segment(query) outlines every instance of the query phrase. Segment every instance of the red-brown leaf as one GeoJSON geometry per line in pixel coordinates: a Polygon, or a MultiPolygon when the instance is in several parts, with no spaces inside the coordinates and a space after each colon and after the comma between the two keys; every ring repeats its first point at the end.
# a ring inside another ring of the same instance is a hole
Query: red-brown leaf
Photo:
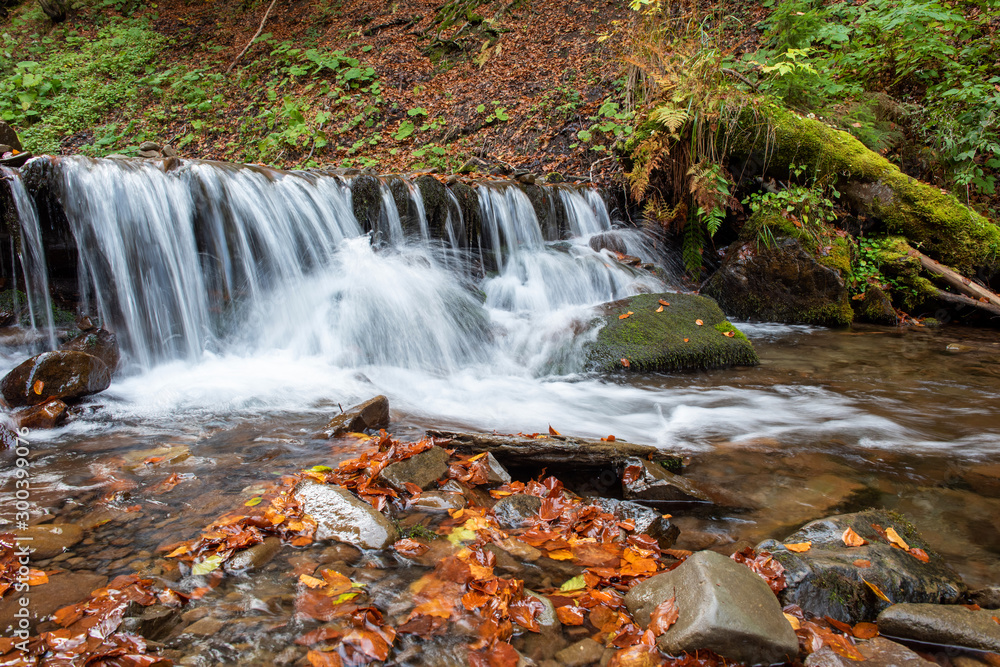
{"type": "Polygon", "coordinates": [[[679,618],[679,610],[677,609],[675,597],[672,597],[656,606],[651,615],[651,619],[649,627],[653,632],[657,636],[661,635],[669,629],[679,618]]]}

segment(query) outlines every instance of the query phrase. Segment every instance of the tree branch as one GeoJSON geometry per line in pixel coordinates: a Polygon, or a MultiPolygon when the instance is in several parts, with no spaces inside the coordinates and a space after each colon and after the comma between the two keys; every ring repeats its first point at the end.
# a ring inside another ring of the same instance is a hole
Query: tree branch
{"type": "Polygon", "coordinates": [[[232,63],[226,71],[226,75],[230,73],[240,59],[249,49],[262,32],[267,19],[277,0],[272,0],[264,15],[258,28],[255,34],[241,52],[236,57],[232,63]]]}

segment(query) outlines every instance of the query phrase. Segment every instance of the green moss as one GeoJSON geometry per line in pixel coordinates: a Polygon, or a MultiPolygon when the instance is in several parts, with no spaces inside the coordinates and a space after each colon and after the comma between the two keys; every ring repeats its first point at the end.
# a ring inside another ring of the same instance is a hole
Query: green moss
{"type": "Polygon", "coordinates": [[[752,215],[741,231],[740,240],[744,242],[755,241],[765,236],[765,227],[773,237],[786,237],[798,239],[806,250],[816,257],[819,263],[839,271],[846,280],[851,276],[852,255],[851,242],[831,226],[821,222],[813,222],[806,225],[797,225],[787,218],[777,212],[762,210],[752,215]]]}
{"type": "Polygon", "coordinates": [[[725,335],[731,332],[733,333],[732,339],[733,338],[749,342],[746,336],[728,321],[724,321],[714,325],[714,328],[725,335]]]}
{"type": "Polygon", "coordinates": [[[716,303],[705,297],[681,294],[644,294],[607,304],[601,317],[594,322],[602,325],[595,342],[588,347],[587,368],[607,372],[625,369],[622,359],[628,360],[628,371],[669,371],[719,368],[735,365],[754,365],[760,362],[751,344],[742,333],[729,337],[723,334],[724,330],[735,330],[726,320],[716,303]],[[658,313],[661,299],[671,304],[658,313]],[[619,315],[632,312],[628,318],[620,319],[619,315]]]}
{"type": "Polygon", "coordinates": [[[381,204],[380,181],[372,175],[360,175],[351,182],[352,204],[354,215],[365,231],[377,230],[381,211],[381,204]]]}
{"type": "Polygon", "coordinates": [[[965,206],[954,196],[907,176],[885,158],[871,151],[849,134],[832,128],[818,121],[800,117],[775,105],[744,110],[733,133],[733,153],[742,157],[765,154],[772,171],[786,170],[789,164],[807,164],[816,168],[819,177],[830,176],[837,185],[882,222],[890,233],[901,234],[928,254],[961,272],[967,273],[977,266],[994,266],[1000,257],[1000,228],[965,206]]]}
{"type": "Polygon", "coordinates": [[[903,236],[890,236],[879,240],[874,258],[879,270],[886,280],[885,287],[892,301],[904,310],[912,311],[925,302],[937,297],[937,289],[928,279],[922,276],[922,267],[919,259],[911,254],[911,247],[903,236]]]}

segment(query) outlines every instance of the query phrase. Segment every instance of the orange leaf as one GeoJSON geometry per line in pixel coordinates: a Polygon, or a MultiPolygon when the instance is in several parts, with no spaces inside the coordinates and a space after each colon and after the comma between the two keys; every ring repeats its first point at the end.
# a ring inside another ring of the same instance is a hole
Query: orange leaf
{"type": "Polygon", "coordinates": [[[554,435],[557,436],[562,435],[550,425],[548,427],[548,431],[550,435],[554,435]]]}
{"type": "Polygon", "coordinates": [[[922,562],[927,563],[930,559],[928,554],[924,550],[917,548],[911,548],[908,552],[916,558],[922,562]]]}
{"type": "Polygon", "coordinates": [[[399,553],[408,557],[417,557],[427,552],[429,548],[428,546],[418,542],[409,538],[404,538],[394,543],[393,548],[399,553]]]}
{"type": "Polygon", "coordinates": [[[872,566],[871,561],[863,559],[859,559],[852,562],[856,567],[864,569],[872,566]]]}
{"type": "Polygon", "coordinates": [[[659,651],[654,647],[643,644],[638,644],[620,650],[614,654],[607,667],[657,667],[663,663],[661,659],[659,651]]]}
{"type": "Polygon", "coordinates": [[[689,340],[688,338],[684,338],[683,341],[684,342],[686,343],[690,341],[689,340]]]}
{"type": "Polygon", "coordinates": [[[865,660],[865,658],[851,642],[849,639],[841,635],[831,634],[825,637],[823,642],[837,653],[852,660],[859,661],[865,660]]]}
{"type": "Polygon", "coordinates": [[[31,568],[29,571],[28,580],[29,586],[35,586],[48,583],[49,580],[47,576],[43,571],[31,568]]]}
{"type": "Polygon", "coordinates": [[[801,543],[784,544],[784,547],[788,550],[797,553],[808,552],[811,548],[811,542],[805,542],[801,543]]]}
{"type": "Polygon", "coordinates": [[[992,620],[998,624],[1000,624],[1000,618],[999,618],[996,616],[991,616],[992,620]]]}
{"type": "Polygon", "coordinates": [[[875,595],[884,601],[892,604],[892,601],[879,587],[863,578],[863,582],[875,593],[875,595]]]}
{"type": "Polygon", "coordinates": [[[906,551],[908,551],[910,547],[891,525],[885,532],[886,536],[890,543],[906,551]]]}
{"type": "Polygon", "coordinates": [[[44,388],[44,383],[41,379],[34,382],[32,389],[36,395],[41,395],[44,388]]]}
{"type": "Polygon", "coordinates": [[[619,319],[622,320],[627,318],[634,314],[631,310],[626,313],[621,315],[619,315],[619,319]]]}
{"type": "Polygon", "coordinates": [[[324,569],[321,573],[328,587],[326,593],[329,596],[333,597],[341,595],[353,589],[353,585],[350,579],[344,575],[329,569],[324,569]]]}
{"type": "Polygon", "coordinates": [[[700,319],[696,319],[695,321],[696,325],[701,326],[704,324],[702,320],[700,319]]]}
{"type": "Polygon", "coordinates": [[[735,337],[735,332],[733,331],[727,331],[722,333],[724,335],[731,338],[735,337]]]}
{"type": "Polygon", "coordinates": [[[860,547],[869,543],[851,528],[849,527],[843,532],[842,539],[845,545],[849,547],[860,547]]]}
{"type": "Polygon", "coordinates": [[[877,627],[874,623],[866,622],[861,622],[854,625],[853,632],[854,636],[860,639],[870,639],[876,637],[879,633],[877,627]]]}
{"type": "Polygon", "coordinates": [[[311,588],[319,588],[325,586],[325,582],[323,579],[317,578],[307,574],[301,574],[299,577],[299,582],[311,588]]]}
{"type": "Polygon", "coordinates": [[[825,620],[831,625],[842,632],[849,634],[853,634],[852,627],[848,624],[840,621],[829,616],[825,616],[825,620]]]}
{"type": "Polygon", "coordinates": [[[555,550],[548,553],[548,557],[554,560],[573,560],[574,557],[573,552],[568,549],[558,549],[560,550],[555,550]]]}
{"type": "Polygon", "coordinates": [[[664,300],[660,299],[659,301],[658,299],[658,303],[663,306],[670,306],[670,303],[664,300]]]}
{"type": "Polygon", "coordinates": [[[630,367],[630,363],[628,359],[623,357],[620,361],[625,368],[629,368],[630,367]]]}
{"type": "Polygon", "coordinates": [[[577,606],[570,606],[568,605],[556,608],[556,613],[559,620],[563,625],[574,626],[584,625],[584,614],[585,608],[577,606]]]}
{"type": "Polygon", "coordinates": [[[679,619],[679,611],[676,606],[675,596],[674,596],[656,606],[651,615],[651,619],[649,627],[656,636],[662,635],[679,619]]]}

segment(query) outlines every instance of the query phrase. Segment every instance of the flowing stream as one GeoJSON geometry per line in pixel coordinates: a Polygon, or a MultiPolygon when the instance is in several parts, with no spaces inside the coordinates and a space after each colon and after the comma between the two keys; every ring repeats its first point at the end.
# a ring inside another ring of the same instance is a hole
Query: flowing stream
{"type": "MultiPolygon", "coordinates": [[[[31,434],[33,503],[38,517],[53,515],[91,527],[95,533],[63,565],[110,574],[154,567],[156,546],[195,537],[202,526],[246,499],[245,488],[280,473],[343,459],[350,451],[313,436],[341,408],[381,393],[389,396],[395,435],[416,440],[426,428],[531,433],[554,427],[563,433],[653,444],[688,457],[687,476],[727,491],[734,505],[673,512],[683,531],[679,547],[724,549],[787,533],[809,519],[875,505],[904,511],[972,585],[1000,582],[1000,348],[995,333],[958,328],[900,330],[872,327],[843,331],[762,323],[740,325],[761,354],[761,366],[693,374],[641,374],[607,377],[582,372],[580,331],[598,304],[646,291],[670,291],[677,286],[592,249],[588,240],[614,226],[597,191],[563,186],[552,190],[566,214],[569,239],[549,240],[523,190],[508,184],[481,184],[476,190],[484,240],[476,247],[461,243],[462,209],[451,194],[444,232],[434,239],[419,189],[408,183],[415,226],[406,226],[386,183],[381,184],[383,234],[374,242],[353,214],[350,177],[189,162],[165,171],[156,163],[62,158],[57,166],[63,206],[77,245],[80,301],[120,338],[126,365],[109,389],[78,409],[67,427],[31,434]],[[151,495],[144,490],[174,471],[186,480],[167,495],[151,495]],[[135,489],[129,497],[110,493],[123,479],[135,489]],[[498,270],[480,274],[488,253],[498,270]],[[166,451],[166,463],[142,464],[166,451]],[[137,502],[144,508],[136,514],[122,509],[137,502]]],[[[7,171],[21,221],[20,251],[35,325],[55,339],[38,218],[16,172],[7,171]]],[[[631,227],[615,232],[633,256],[660,263],[654,240],[631,227]]],[[[38,349],[37,344],[3,347],[2,373],[38,349]]],[[[0,471],[0,508],[14,503],[13,472],[0,471]]],[[[248,584],[242,595],[258,598],[271,582],[248,584]]]]}

